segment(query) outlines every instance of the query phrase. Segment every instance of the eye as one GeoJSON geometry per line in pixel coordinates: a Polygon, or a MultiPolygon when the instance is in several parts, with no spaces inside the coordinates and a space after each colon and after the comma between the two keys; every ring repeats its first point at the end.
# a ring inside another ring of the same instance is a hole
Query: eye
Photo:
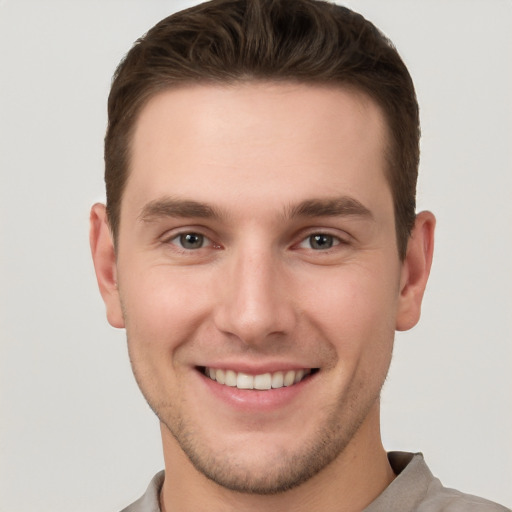
{"type": "Polygon", "coordinates": [[[299,245],[300,247],[308,249],[312,249],[318,251],[327,250],[341,243],[340,239],[332,235],[323,233],[316,233],[311,235],[302,241],[299,245]]]}
{"type": "Polygon", "coordinates": [[[211,245],[211,241],[203,235],[198,233],[190,232],[182,233],[168,241],[177,245],[184,249],[189,250],[196,250],[211,245]]]}

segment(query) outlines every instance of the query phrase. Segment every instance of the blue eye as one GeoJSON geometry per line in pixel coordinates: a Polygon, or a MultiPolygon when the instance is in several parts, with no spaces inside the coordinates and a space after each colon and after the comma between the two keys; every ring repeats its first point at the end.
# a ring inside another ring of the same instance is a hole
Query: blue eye
{"type": "Polygon", "coordinates": [[[308,240],[311,248],[317,250],[325,250],[331,248],[335,243],[335,239],[333,236],[325,234],[314,234],[309,237],[308,240]]]}
{"type": "Polygon", "coordinates": [[[309,236],[302,241],[299,245],[301,248],[308,249],[312,249],[316,251],[324,251],[336,246],[343,242],[337,237],[329,234],[323,233],[316,233],[309,236]]]}
{"type": "Polygon", "coordinates": [[[196,233],[184,233],[177,236],[173,241],[177,241],[181,247],[188,250],[199,249],[205,246],[205,238],[203,235],[196,233]]]}

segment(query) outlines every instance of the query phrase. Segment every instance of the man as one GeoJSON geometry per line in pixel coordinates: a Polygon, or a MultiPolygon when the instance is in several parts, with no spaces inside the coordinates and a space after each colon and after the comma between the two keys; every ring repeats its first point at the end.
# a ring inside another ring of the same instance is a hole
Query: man
{"type": "Polygon", "coordinates": [[[91,214],[91,245],[98,281],[111,325],[126,329],[132,367],[141,391],[160,420],[165,464],[141,499],[126,511],[267,510],[377,511],[382,510],[506,510],[487,501],[444,488],[431,474],[420,455],[384,452],[379,429],[379,394],[390,364],[395,330],[408,330],[417,323],[432,259],[435,218],[430,212],[415,213],[419,128],[418,110],[412,80],[393,46],[373,25],[348,9],[312,0],[216,0],[165,18],[136,43],[117,70],[109,99],[109,124],[105,141],[107,205],[94,205],[91,214]]]}

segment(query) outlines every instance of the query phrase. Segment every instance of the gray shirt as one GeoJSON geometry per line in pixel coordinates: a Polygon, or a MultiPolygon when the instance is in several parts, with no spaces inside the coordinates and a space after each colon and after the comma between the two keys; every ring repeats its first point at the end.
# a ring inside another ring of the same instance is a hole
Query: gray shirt
{"type": "MultiPolygon", "coordinates": [[[[388,457],[392,468],[397,476],[394,480],[363,512],[510,512],[511,510],[487,500],[444,487],[438,479],[433,476],[420,453],[416,454],[401,452],[389,452],[388,457]]],[[[161,471],[154,477],[145,493],[141,498],[121,512],[160,512],[159,503],[159,493],[164,480],[164,471],[161,471]]]]}

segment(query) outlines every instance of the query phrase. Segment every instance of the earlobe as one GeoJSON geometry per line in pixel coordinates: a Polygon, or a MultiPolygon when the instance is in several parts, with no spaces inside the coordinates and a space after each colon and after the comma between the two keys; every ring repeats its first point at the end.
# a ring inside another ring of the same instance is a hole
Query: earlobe
{"type": "Polygon", "coordinates": [[[90,215],[90,246],[97,280],[100,292],[106,306],[107,318],[109,322],[113,327],[124,328],[124,323],[118,288],[116,278],[116,259],[114,246],[108,222],[105,205],[97,203],[92,207],[90,215]]]}
{"type": "Polygon", "coordinates": [[[418,214],[415,223],[408,245],[406,257],[402,265],[399,300],[396,323],[396,330],[402,331],[410,329],[416,325],[420,317],[422,299],[430,272],[433,255],[435,222],[435,216],[430,212],[426,211],[418,214]]]}

